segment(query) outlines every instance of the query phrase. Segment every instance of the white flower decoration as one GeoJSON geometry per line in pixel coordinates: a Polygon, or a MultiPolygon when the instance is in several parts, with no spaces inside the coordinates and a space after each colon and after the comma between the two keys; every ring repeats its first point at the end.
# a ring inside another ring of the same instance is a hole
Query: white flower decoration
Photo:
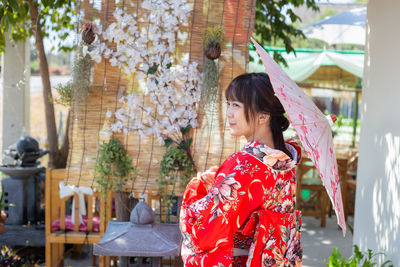
{"type": "MultiPolygon", "coordinates": [[[[97,27],[100,37],[96,47],[88,53],[96,62],[100,62],[102,57],[109,59],[111,66],[117,66],[130,77],[135,75],[138,80],[140,89],[145,93],[156,106],[145,106],[141,97],[135,93],[119,97],[119,102],[124,105],[113,114],[116,120],[107,131],[116,132],[122,132],[127,135],[130,131],[137,132],[140,136],[154,134],[159,142],[163,143],[165,138],[180,135],[180,130],[190,125],[194,127],[198,127],[196,107],[200,100],[201,90],[201,75],[198,70],[196,62],[189,62],[189,56],[184,54],[179,63],[174,61],[177,40],[177,36],[183,36],[181,29],[188,26],[191,10],[191,6],[187,0],[165,0],[161,1],[143,0],[141,7],[148,12],[140,19],[126,12],[126,9],[117,8],[113,14],[116,21],[111,24],[103,31],[99,24],[97,27]],[[146,27],[139,27],[139,22],[146,22],[146,27]]],[[[112,115],[108,110],[106,117],[111,119],[112,115]]]]}

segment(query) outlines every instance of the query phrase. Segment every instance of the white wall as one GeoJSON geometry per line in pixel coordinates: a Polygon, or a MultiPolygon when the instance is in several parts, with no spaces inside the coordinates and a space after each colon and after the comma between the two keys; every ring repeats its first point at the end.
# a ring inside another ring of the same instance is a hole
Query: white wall
{"type": "Polygon", "coordinates": [[[395,265],[400,267],[400,17],[399,13],[400,7],[400,0],[369,0],[367,15],[367,36],[362,104],[360,108],[361,116],[360,153],[357,178],[356,207],[353,242],[361,247],[365,251],[368,247],[376,252],[385,252],[395,265]]]}

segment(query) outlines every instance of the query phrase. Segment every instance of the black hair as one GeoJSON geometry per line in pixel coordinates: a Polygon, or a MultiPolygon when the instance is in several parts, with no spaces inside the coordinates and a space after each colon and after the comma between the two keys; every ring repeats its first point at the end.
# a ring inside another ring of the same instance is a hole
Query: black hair
{"type": "Polygon", "coordinates": [[[292,158],[292,155],[286,147],[283,136],[283,132],[289,127],[289,121],[284,115],[285,111],[281,103],[274,93],[270,79],[267,73],[245,73],[234,78],[228,86],[225,93],[226,99],[230,101],[237,101],[244,104],[245,117],[247,122],[254,121],[257,114],[270,114],[270,127],[272,132],[274,145],[274,148],[282,151],[292,158]]]}

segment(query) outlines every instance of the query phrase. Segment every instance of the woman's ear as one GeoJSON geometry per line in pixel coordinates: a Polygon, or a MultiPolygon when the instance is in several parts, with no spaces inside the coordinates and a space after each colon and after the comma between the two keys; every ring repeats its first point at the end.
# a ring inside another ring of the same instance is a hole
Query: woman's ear
{"type": "Polygon", "coordinates": [[[267,124],[265,123],[269,124],[270,116],[270,115],[266,113],[261,113],[263,114],[259,114],[258,117],[258,121],[260,125],[265,124],[267,124]]]}

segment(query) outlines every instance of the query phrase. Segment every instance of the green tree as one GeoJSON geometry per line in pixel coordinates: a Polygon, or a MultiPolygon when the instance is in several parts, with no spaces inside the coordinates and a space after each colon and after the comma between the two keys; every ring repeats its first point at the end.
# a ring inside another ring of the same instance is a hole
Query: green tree
{"type": "Polygon", "coordinates": [[[55,39],[53,48],[65,51],[73,49],[63,45],[62,41],[66,39],[74,27],[72,19],[75,14],[75,0],[4,0],[0,2],[0,51],[4,51],[5,47],[5,35],[8,34],[10,39],[14,41],[23,41],[32,35],[34,38],[36,51],[39,62],[39,67],[42,80],[48,143],[50,152],[49,163],[49,167],[56,168],[62,168],[66,166],[69,145],[68,138],[68,128],[70,113],[68,115],[66,131],[61,147],[58,142],[54,109],[49,73],[49,69],[44,47],[43,40],[48,37],[50,32],[55,32],[58,36],[58,44],[55,39]]]}
{"type": "MultiPolygon", "coordinates": [[[[305,5],[313,11],[320,11],[315,0],[258,0],[256,3],[256,13],[255,22],[254,37],[262,46],[274,44],[278,42],[283,43],[287,53],[291,52],[295,53],[292,40],[298,38],[302,39],[306,38],[302,31],[296,27],[296,23],[301,21],[300,17],[294,13],[293,8],[305,5]]],[[[274,52],[273,56],[276,61],[281,62],[286,65],[284,58],[277,52],[274,52]]]]}

